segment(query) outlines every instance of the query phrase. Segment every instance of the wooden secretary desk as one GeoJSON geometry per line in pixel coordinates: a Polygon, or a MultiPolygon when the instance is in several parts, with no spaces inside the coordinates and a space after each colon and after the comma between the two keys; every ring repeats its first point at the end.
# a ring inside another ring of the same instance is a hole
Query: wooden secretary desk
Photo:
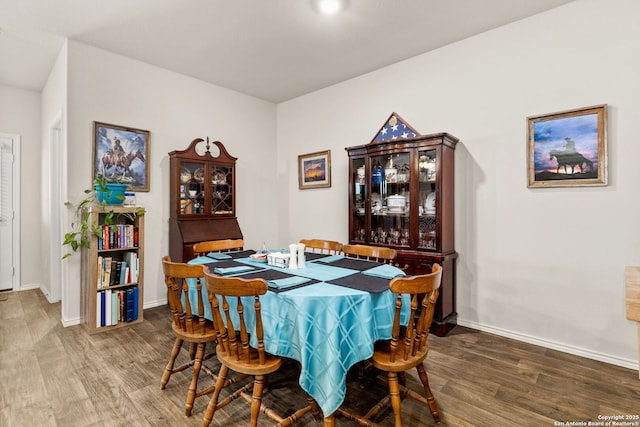
{"type": "Polygon", "coordinates": [[[194,257],[192,244],[204,241],[224,239],[239,239],[243,238],[236,216],[236,182],[235,167],[237,159],[229,154],[221,142],[217,141],[211,142],[199,138],[192,141],[187,149],[169,152],[170,166],[170,200],[169,237],[169,252],[171,259],[177,262],[185,262],[194,257]]]}
{"type": "Polygon", "coordinates": [[[420,135],[394,112],[370,143],[346,148],[349,158],[349,243],[385,246],[396,249],[398,253],[395,263],[409,274],[422,274],[429,273],[434,262],[444,267],[439,297],[435,307],[432,331],[439,336],[445,336],[457,323],[456,300],[456,265],[457,253],[454,248],[454,152],[458,139],[447,133],[420,135]]]}

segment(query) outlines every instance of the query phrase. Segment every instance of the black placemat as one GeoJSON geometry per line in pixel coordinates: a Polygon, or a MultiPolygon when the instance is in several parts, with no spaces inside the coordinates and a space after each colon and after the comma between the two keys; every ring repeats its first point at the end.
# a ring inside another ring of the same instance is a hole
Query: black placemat
{"type": "Polygon", "coordinates": [[[390,280],[388,279],[370,276],[360,273],[356,273],[351,275],[328,281],[326,282],[328,283],[359,290],[374,293],[379,293],[389,289],[390,280]]]}
{"type": "Polygon", "coordinates": [[[253,254],[257,253],[256,252],[255,250],[243,250],[245,251],[232,252],[228,252],[228,256],[229,255],[234,259],[242,258],[246,258],[253,254]]]}
{"type": "Polygon", "coordinates": [[[384,264],[381,263],[365,260],[353,258],[343,258],[332,262],[325,263],[327,265],[361,271],[367,270],[384,264]]]}
{"type": "Polygon", "coordinates": [[[305,252],[305,260],[307,261],[311,261],[320,259],[329,256],[328,254],[315,253],[309,252],[305,252]]]}
{"type": "MultiPolygon", "coordinates": [[[[204,264],[204,265],[208,267],[211,273],[216,268],[226,268],[244,266],[248,266],[248,265],[244,263],[241,263],[232,259],[228,260],[222,260],[210,263],[204,264]]],[[[248,267],[256,268],[252,266],[248,267]]]]}
{"type": "MultiPolygon", "coordinates": [[[[270,280],[277,280],[297,276],[294,274],[290,274],[286,273],[276,270],[267,269],[262,271],[252,272],[237,277],[245,279],[263,279],[267,282],[267,286],[270,280]]],[[[287,291],[301,287],[317,283],[320,281],[313,279],[301,284],[289,287],[285,289],[278,289],[268,286],[269,290],[278,293],[287,291]]]]}

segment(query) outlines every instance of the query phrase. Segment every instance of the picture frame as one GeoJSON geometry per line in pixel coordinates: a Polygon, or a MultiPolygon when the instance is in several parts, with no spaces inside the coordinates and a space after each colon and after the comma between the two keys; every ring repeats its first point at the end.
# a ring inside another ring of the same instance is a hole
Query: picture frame
{"type": "Polygon", "coordinates": [[[298,156],[298,173],[299,189],[326,188],[331,187],[331,150],[316,152],[298,156]]]}
{"type": "Polygon", "coordinates": [[[148,166],[150,150],[150,132],[145,130],[93,121],[94,130],[93,153],[93,178],[104,178],[108,182],[128,184],[127,190],[131,191],[146,192],[150,191],[149,170],[148,166]]]}
{"type": "Polygon", "coordinates": [[[528,188],[599,186],[606,186],[608,178],[607,159],[607,104],[587,107],[542,115],[527,117],[527,150],[528,188]]]}

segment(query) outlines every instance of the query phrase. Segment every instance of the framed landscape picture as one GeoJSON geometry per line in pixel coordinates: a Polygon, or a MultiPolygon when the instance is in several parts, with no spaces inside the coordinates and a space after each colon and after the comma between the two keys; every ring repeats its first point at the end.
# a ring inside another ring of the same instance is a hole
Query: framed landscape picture
{"type": "Polygon", "coordinates": [[[128,184],[127,190],[143,192],[150,191],[148,160],[150,151],[149,144],[149,131],[104,123],[94,122],[93,169],[93,177],[105,178],[108,182],[123,183],[128,184]]]}
{"type": "Polygon", "coordinates": [[[557,187],[596,186],[607,186],[607,144],[606,139],[607,105],[599,105],[590,107],[538,116],[528,117],[527,161],[528,165],[528,188],[557,187]]]}
{"type": "Polygon", "coordinates": [[[330,150],[307,154],[298,156],[299,180],[299,189],[322,188],[331,187],[331,163],[330,150]]]}

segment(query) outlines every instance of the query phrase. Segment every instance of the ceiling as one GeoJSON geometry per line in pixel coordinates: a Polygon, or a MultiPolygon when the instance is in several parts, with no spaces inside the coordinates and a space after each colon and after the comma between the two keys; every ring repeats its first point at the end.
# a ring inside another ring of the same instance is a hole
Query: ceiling
{"type": "Polygon", "coordinates": [[[565,0],[348,0],[346,9],[337,15],[325,16],[317,13],[309,0],[0,0],[0,84],[38,91],[42,89],[65,38],[71,39],[266,100],[279,103],[483,32],[573,1],[565,0]]]}

